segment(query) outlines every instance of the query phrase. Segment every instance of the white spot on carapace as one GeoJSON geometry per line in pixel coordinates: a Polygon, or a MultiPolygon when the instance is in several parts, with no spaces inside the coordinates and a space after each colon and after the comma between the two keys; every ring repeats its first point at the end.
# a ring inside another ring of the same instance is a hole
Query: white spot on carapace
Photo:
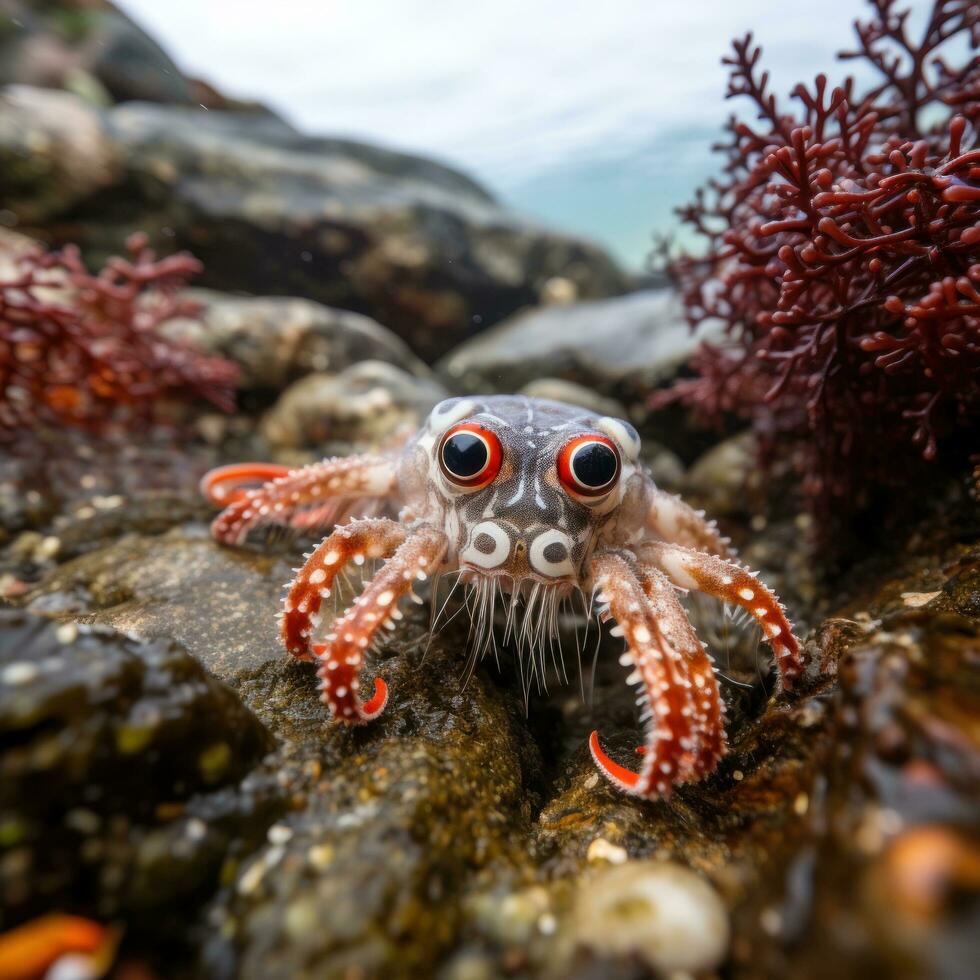
{"type": "Polygon", "coordinates": [[[468,545],[460,553],[460,557],[463,562],[485,568],[497,567],[505,561],[510,554],[511,542],[509,537],[505,530],[493,521],[483,521],[476,525],[472,530],[468,545]],[[487,535],[494,541],[494,547],[491,552],[486,553],[476,548],[473,543],[480,535],[487,535]]]}
{"type": "Polygon", "coordinates": [[[570,556],[574,543],[568,535],[556,529],[551,529],[537,536],[531,544],[529,551],[529,560],[532,567],[536,572],[551,577],[560,577],[573,576],[575,572],[570,556]],[[563,550],[563,557],[558,560],[550,560],[545,553],[551,545],[559,545],[563,550]]]}

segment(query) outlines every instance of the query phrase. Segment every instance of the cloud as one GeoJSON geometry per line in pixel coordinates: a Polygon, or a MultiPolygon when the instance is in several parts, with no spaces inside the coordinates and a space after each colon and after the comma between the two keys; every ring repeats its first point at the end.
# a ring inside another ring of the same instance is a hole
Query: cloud
{"type": "Polygon", "coordinates": [[[778,85],[829,67],[834,50],[851,42],[850,21],[862,8],[855,0],[823,0],[817,22],[811,6],[759,0],[688,0],[680,4],[659,0],[610,0],[576,3],[565,0],[496,0],[492,5],[444,1],[362,0],[355,2],[292,0],[124,0],[123,6],[166,43],[181,65],[232,92],[267,100],[307,130],[358,137],[453,160],[504,190],[561,168],[633,155],[688,125],[700,129],[720,123],[729,109],[721,102],[725,74],[718,61],[732,37],[754,26],[778,85]]]}

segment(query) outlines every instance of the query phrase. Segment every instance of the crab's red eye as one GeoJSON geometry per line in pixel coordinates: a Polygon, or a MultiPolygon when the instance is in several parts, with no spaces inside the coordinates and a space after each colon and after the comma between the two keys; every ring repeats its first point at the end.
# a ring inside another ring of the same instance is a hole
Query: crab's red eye
{"type": "Polygon", "coordinates": [[[559,476],[566,489],[579,496],[594,497],[607,493],[615,484],[619,476],[621,466],[619,453],[614,443],[606,437],[594,434],[576,436],[563,445],[558,455],[557,466],[559,476]]]}
{"type": "Polygon", "coordinates": [[[463,422],[451,427],[444,436],[440,445],[438,455],[441,470],[448,481],[460,488],[477,489],[490,483],[500,471],[503,453],[499,438],[491,431],[473,422],[463,422]]]}

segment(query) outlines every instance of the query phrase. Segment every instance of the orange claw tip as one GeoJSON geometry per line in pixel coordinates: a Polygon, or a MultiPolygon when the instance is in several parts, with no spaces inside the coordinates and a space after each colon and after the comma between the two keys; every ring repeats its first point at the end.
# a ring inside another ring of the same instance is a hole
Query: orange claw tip
{"type": "Polygon", "coordinates": [[[203,496],[214,506],[224,507],[236,502],[244,496],[243,484],[261,484],[286,476],[290,471],[289,467],[275,464],[257,463],[239,463],[214,468],[205,474],[200,483],[200,489],[203,496]]]}
{"type": "Polygon", "coordinates": [[[376,678],[374,694],[370,700],[361,705],[360,711],[363,718],[369,720],[379,715],[384,708],[388,698],[388,687],[385,681],[380,678],[376,678]]]}
{"type": "Polygon", "coordinates": [[[640,778],[638,774],[618,764],[608,757],[600,745],[598,731],[594,730],[591,734],[589,740],[589,745],[594,761],[601,771],[616,785],[628,791],[634,791],[640,778]]]}
{"type": "Polygon", "coordinates": [[[28,922],[0,935],[0,976],[6,980],[37,980],[48,975],[51,968],[65,957],[75,955],[84,957],[91,966],[91,976],[102,976],[112,962],[118,937],[113,930],[93,921],[81,917],[59,914],[51,914],[28,922]]]}

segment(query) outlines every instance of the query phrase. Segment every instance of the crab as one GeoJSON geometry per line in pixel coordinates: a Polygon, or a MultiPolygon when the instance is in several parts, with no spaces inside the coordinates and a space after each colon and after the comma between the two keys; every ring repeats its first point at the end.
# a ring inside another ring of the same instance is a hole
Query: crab
{"type": "Polygon", "coordinates": [[[693,589],[742,608],[757,622],[774,655],[780,688],[789,689],[803,670],[800,647],[778,598],[756,575],[741,565],[713,522],[655,484],[640,458],[640,438],[631,423],[560,402],[515,396],[457,397],[442,401],[400,450],[385,454],[332,458],[297,469],[265,464],[237,464],[212,470],[202,480],[202,492],[222,510],[211,526],[216,540],[239,546],[253,529],[274,523],[307,532],[333,527],[288,584],[279,623],[282,642],[292,656],[316,663],[323,698],[335,720],[354,725],[370,722],[383,711],[389,694],[385,680],[376,677],[370,698],[361,698],[361,675],[370,646],[403,618],[402,600],[424,601],[413,589],[431,579],[434,605],[440,580],[451,573],[468,591],[466,606],[474,623],[473,659],[496,647],[494,620],[498,600],[506,613],[505,634],[544,666],[544,651],[557,637],[559,614],[575,598],[626,644],[620,659],[637,691],[645,739],[636,771],[616,763],[605,753],[595,730],[588,741],[597,767],[619,790],[646,798],[668,798],[674,787],[712,774],[726,750],[725,712],[711,656],[697,636],[678,594],[693,589]],[[322,631],[321,610],[349,564],[358,566],[373,558],[384,561],[353,603],[322,631]]]}

